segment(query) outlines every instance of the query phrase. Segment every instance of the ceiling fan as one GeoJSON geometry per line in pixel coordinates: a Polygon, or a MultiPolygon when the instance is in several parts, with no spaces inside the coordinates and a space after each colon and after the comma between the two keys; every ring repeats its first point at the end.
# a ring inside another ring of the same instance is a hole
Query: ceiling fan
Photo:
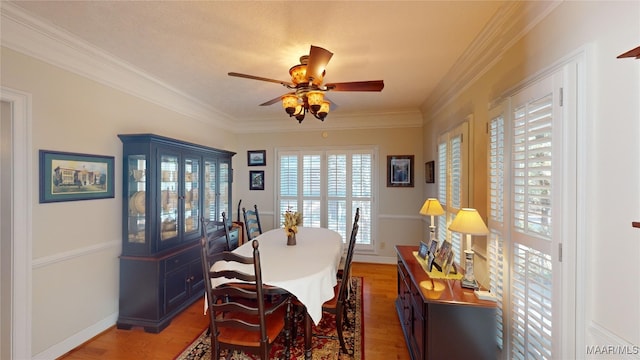
{"type": "Polygon", "coordinates": [[[290,117],[294,117],[301,123],[306,113],[310,113],[316,118],[323,121],[330,110],[330,103],[324,97],[324,93],[328,91],[353,91],[380,92],[384,87],[384,80],[346,82],[322,84],[326,66],[334,54],[323,48],[311,45],[309,55],[300,56],[300,64],[291,67],[289,71],[291,78],[290,82],[233,72],[228,72],[229,76],[238,77],[281,84],[292,91],[261,104],[259,106],[268,106],[281,101],[286,112],[290,117]]]}

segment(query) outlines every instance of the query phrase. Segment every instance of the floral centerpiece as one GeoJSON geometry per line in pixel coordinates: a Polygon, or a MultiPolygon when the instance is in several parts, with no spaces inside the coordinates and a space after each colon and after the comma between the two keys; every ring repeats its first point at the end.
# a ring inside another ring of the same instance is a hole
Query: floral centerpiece
{"type": "Polygon", "coordinates": [[[298,231],[298,226],[302,225],[302,216],[299,212],[288,209],[284,214],[284,224],[283,222],[285,232],[287,235],[288,245],[295,245],[296,240],[295,235],[298,231]]]}

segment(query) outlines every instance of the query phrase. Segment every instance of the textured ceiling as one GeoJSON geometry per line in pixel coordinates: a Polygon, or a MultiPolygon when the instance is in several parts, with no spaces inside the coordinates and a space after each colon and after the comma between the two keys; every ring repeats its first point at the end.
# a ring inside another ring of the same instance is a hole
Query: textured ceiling
{"type": "Polygon", "coordinates": [[[301,55],[307,54],[311,44],[331,50],[335,54],[326,69],[325,82],[339,82],[384,79],[385,87],[381,93],[349,92],[331,92],[326,95],[336,104],[328,117],[418,111],[431,93],[505,1],[490,1],[253,1],[18,1],[13,3],[44,22],[59,28],[104,51],[173,88],[226,115],[240,126],[254,120],[267,121],[287,117],[279,104],[263,107],[257,105],[288,92],[279,84],[229,77],[228,72],[236,72],[289,81],[288,69],[298,63],[301,55]]]}

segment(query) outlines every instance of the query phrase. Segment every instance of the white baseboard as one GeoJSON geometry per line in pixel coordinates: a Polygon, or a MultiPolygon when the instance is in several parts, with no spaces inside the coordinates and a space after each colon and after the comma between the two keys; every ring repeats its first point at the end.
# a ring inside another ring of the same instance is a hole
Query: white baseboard
{"type": "Polygon", "coordinates": [[[118,313],[116,312],[87,328],[86,328],[61,342],[52,346],[44,351],[33,356],[32,359],[39,360],[47,360],[56,359],[86,342],[114,325],[117,321],[118,313]]]}
{"type": "Polygon", "coordinates": [[[640,344],[633,344],[613,333],[598,323],[591,322],[587,328],[587,337],[585,349],[576,349],[577,358],[596,359],[640,359],[640,344]]]}
{"type": "Polygon", "coordinates": [[[396,264],[397,262],[397,258],[395,257],[387,257],[383,256],[371,255],[354,254],[353,262],[371,263],[386,264],[396,264]]]}

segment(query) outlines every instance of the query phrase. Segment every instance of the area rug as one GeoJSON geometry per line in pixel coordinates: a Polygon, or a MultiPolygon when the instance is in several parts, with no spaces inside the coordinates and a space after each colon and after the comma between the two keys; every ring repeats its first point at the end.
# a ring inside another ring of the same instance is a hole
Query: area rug
{"type": "MultiPolygon", "coordinates": [[[[312,349],[313,360],[364,360],[364,329],[362,309],[363,304],[362,297],[362,291],[363,279],[359,277],[352,277],[352,292],[349,298],[347,320],[343,332],[347,348],[354,353],[350,355],[341,353],[335,325],[335,315],[324,313],[321,322],[313,326],[312,349]]],[[[210,360],[210,339],[205,328],[202,334],[179,355],[175,360],[210,360]]],[[[291,359],[304,360],[304,331],[302,325],[302,321],[298,321],[298,335],[294,344],[291,349],[291,359]]],[[[221,360],[257,360],[257,356],[236,351],[230,354],[223,350],[221,354],[221,360]]],[[[270,354],[270,359],[282,359],[284,352],[284,336],[280,336],[272,348],[270,354]]]]}

